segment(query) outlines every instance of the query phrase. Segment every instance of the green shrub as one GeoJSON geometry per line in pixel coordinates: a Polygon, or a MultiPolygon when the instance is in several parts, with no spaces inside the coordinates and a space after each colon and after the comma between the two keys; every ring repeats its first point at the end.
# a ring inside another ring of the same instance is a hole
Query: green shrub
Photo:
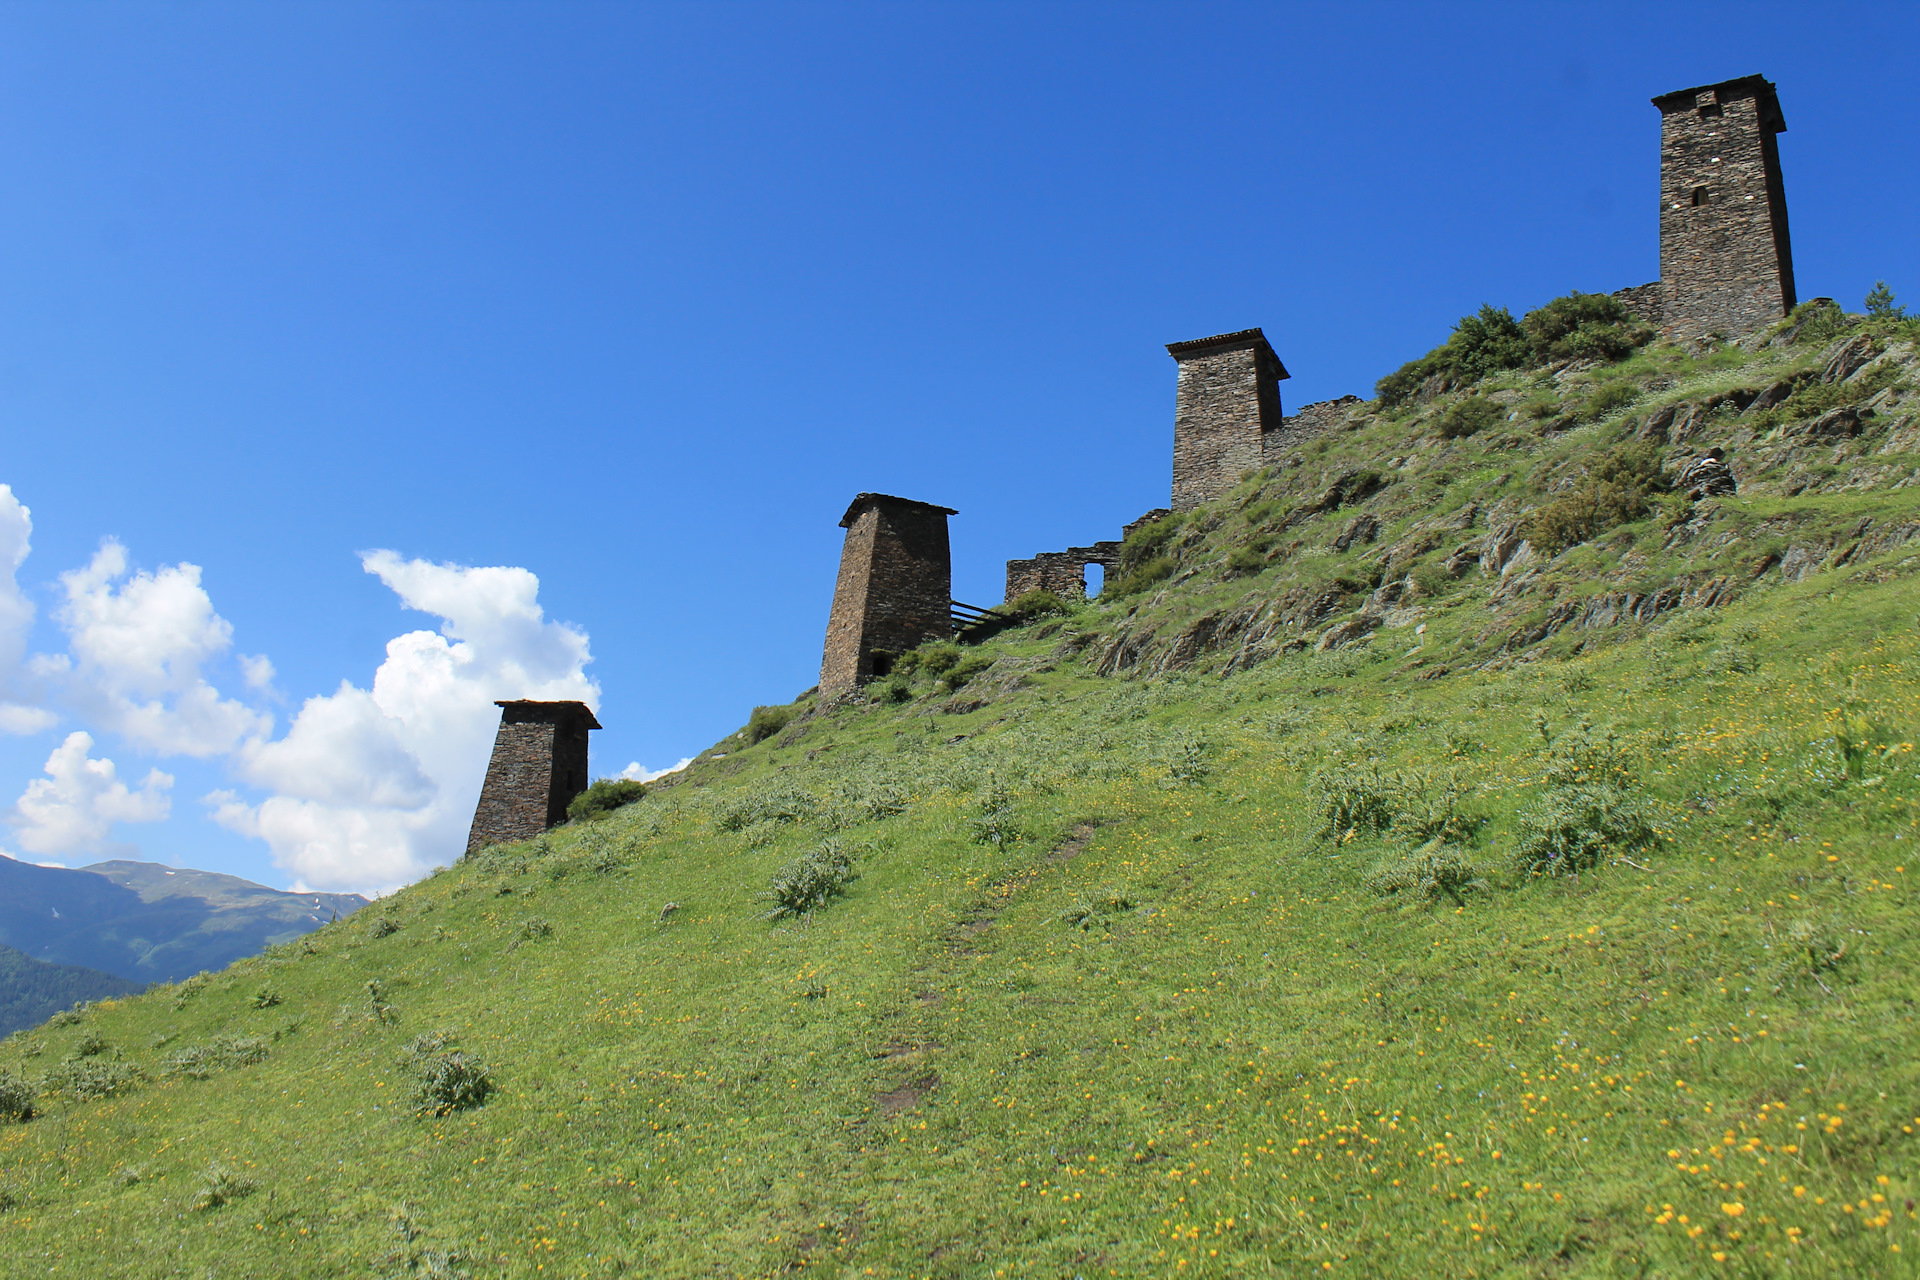
{"type": "Polygon", "coordinates": [[[1621,380],[1606,383],[1595,389],[1582,406],[1583,414],[1591,420],[1598,421],[1616,410],[1634,402],[1640,395],[1639,388],[1630,382],[1621,380]]]}
{"type": "Polygon", "coordinates": [[[873,695],[879,702],[896,705],[911,701],[914,696],[911,684],[905,679],[897,675],[873,686],[873,695]]]}
{"type": "Polygon", "coordinates": [[[117,1060],[91,1057],[72,1059],[57,1065],[44,1074],[40,1082],[40,1091],[47,1094],[64,1095],[76,1101],[90,1101],[127,1092],[146,1082],[148,1074],[137,1065],[117,1060]]]}
{"type": "Polygon", "coordinates": [[[258,1190],[258,1184],[252,1179],[239,1174],[227,1166],[216,1162],[212,1164],[202,1173],[201,1184],[190,1202],[190,1209],[197,1212],[207,1212],[252,1195],[258,1190]]]}
{"type": "Polygon", "coordinates": [[[1469,437],[1503,419],[1507,411],[1501,403],[1485,397],[1472,396],[1452,404],[1441,416],[1437,426],[1438,434],[1444,439],[1459,439],[1469,437]]]}
{"type": "Polygon", "coordinates": [[[75,1059],[102,1055],[110,1052],[113,1047],[92,1029],[83,1033],[76,1041],[69,1055],[75,1059]]]}
{"type": "Polygon", "coordinates": [[[780,732],[788,724],[795,714],[795,709],[790,706],[757,706],[753,709],[744,733],[749,745],[753,745],[780,732]]]}
{"type": "Polygon", "coordinates": [[[1128,533],[1122,545],[1120,569],[1122,574],[1131,573],[1163,554],[1167,545],[1182,526],[1183,520],[1180,515],[1169,515],[1156,521],[1136,527],[1128,533]]]}
{"type": "Polygon", "coordinates": [[[1367,879],[1366,888],[1383,896],[1403,895],[1430,902],[1443,896],[1460,905],[1464,905],[1464,895],[1470,891],[1490,889],[1490,885],[1472,862],[1437,838],[1403,858],[1384,864],[1367,879]]]}
{"type": "Polygon", "coordinates": [[[1877,319],[1894,319],[1905,318],[1905,307],[1895,305],[1895,296],[1889,288],[1884,280],[1877,280],[1874,287],[1866,296],[1864,302],[1865,311],[1868,316],[1877,319]]]}
{"type": "Polygon", "coordinates": [[[570,821],[589,821],[641,800],[647,793],[645,785],[635,780],[620,778],[601,778],[569,802],[566,815],[570,821]]]}
{"type": "Polygon", "coordinates": [[[1254,539],[1247,544],[1236,549],[1228,556],[1225,566],[1228,573],[1235,574],[1256,573],[1264,569],[1268,562],[1267,552],[1276,540],[1271,536],[1263,536],[1254,539]]]}
{"type": "Polygon", "coordinates": [[[13,1121],[23,1122],[32,1118],[34,1114],[34,1102],[36,1091],[29,1081],[9,1070],[0,1069],[0,1122],[13,1121]]]}
{"type": "Polygon", "coordinates": [[[1189,732],[1179,731],[1174,734],[1157,754],[1167,762],[1168,774],[1162,783],[1169,789],[1194,785],[1203,780],[1211,770],[1210,756],[1213,746],[1205,739],[1189,732]]]}
{"type": "Polygon", "coordinates": [[[283,1004],[284,998],[271,984],[264,984],[255,990],[250,1001],[251,1005],[256,1008],[267,1008],[283,1004]]]}
{"type": "Polygon", "coordinates": [[[1668,488],[1657,450],[1650,442],[1633,442],[1616,445],[1594,463],[1584,484],[1536,510],[1525,523],[1524,535],[1538,550],[1550,556],[1648,514],[1653,506],[1652,495],[1668,488]]]}
{"type": "Polygon", "coordinates": [[[1176,567],[1175,561],[1169,556],[1157,556],[1142,563],[1138,567],[1122,573],[1102,586],[1102,598],[1116,598],[1137,593],[1172,576],[1176,567]]]}
{"type": "Polygon", "coordinates": [[[1050,590],[1040,589],[1026,592],[1005,606],[1004,611],[1026,620],[1063,615],[1070,611],[1070,605],[1058,595],[1050,590]]]}
{"type": "Polygon", "coordinates": [[[268,1041],[260,1037],[217,1036],[207,1045],[191,1046],[169,1055],[162,1064],[162,1075],[183,1075],[194,1080],[204,1080],[219,1072],[264,1061],[269,1052],[268,1041]]]}
{"type": "Polygon", "coordinates": [[[823,907],[834,897],[844,894],[848,885],[857,877],[850,854],[839,840],[831,839],[822,842],[818,848],[785,865],[772,876],[769,895],[775,906],[766,914],[769,920],[806,916],[823,907]]]}
{"type": "Polygon", "coordinates": [[[1533,364],[1543,364],[1566,359],[1617,361],[1651,338],[1652,332],[1641,327],[1628,307],[1610,296],[1574,291],[1527,313],[1521,322],[1530,346],[1533,364]]]}
{"type": "Polygon", "coordinates": [[[1596,736],[1586,720],[1559,737],[1551,740],[1545,716],[1537,714],[1534,723],[1546,747],[1540,798],[1519,813],[1515,859],[1522,873],[1563,875],[1595,866],[1609,854],[1631,852],[1651,844],[1657,838],[1649,808],[1637,794],[1636,778],[1612,733],[1596,736]]]}
{"type": "Polygon", "coordinates": [[[411,1095],[412,1108],[415,1114],[440,1116],[481,1106],[495,1088],[489,1067],[481,1059],[456,1050],[425,1057],[411,1095]]]}
{"type": "Polygon", "coordinates": [[[1001,848],[1020,839],[1021,833],[1016,821],[1011,794],[999,781],[996,774],[990,771],[978,798],[978,811],[969,821],[973,841],[1001,848]]]}
{"type": "Polygon", "coordinates": [[[948,670],[942,678],[942,682],[948,690],[957,691],[993,664],[994,656],[987,654],[975,653],[970,654],[948,670]]]}
{"type": "Polygon", "coordinates": [[[1401,788],[1398,774],[1383,772],[1375,761],[1362,766],[1344,765],[1334,769],[1317,771],[1309,781],[1310,801],[1320,817],[1319,836],[1344,838],[1365,831],[1383,831],[1390,827],[1399,808],[1401,788]]]}
{"type": "Polygon", "coordinates": [[[377,940],[398,932],[401,926],[388,916],[379,916],[371,920],[367,929],[367,935],[370,940],[377,940]]]}
{"type": "Polygon", "coordinates": [[[1527,367],[1533,354],[1526,334],[1507,309],[1484,303],[1476,314],[1461,318],[1447,342],[1376,382],[1376,393],[1383,408],[1403,403],[1431,379],[1439,377],[1441,391],[1464,385],[1497,371],[1527,367]]]}
{"type": "Polygon", "coordinates": [[[785,784],[776,783],[735,794],[721,804],[714,823],[721,831],[738,832],[762,823],[797,823],[813,817],[820,807],[820,800],[811,793],[799,790],[785,784]]]}
{"type": "Polygon", "coordinates": [[[78,1025],[84,1020],[89,1003],[84,1001],[72,1007],[56,1013],[47,1020],[47,1025],[53,1027],[61,1027],[78,1025]]]}
{"type": "Polygon", "coordinates": [[[1115,919],[1134,910],[1135,902],[1122,891],[1104,890],[1089,898],[1081,899],[1060,914],[1061,922],[1086,932],[1096,929],[1110,930],[1115,919]]]}

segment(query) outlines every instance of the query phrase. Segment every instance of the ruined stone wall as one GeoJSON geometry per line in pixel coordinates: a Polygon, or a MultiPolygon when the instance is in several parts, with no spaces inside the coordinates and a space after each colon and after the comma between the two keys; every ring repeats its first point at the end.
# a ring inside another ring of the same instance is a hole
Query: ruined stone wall
{"type": "Polygon", "coordinates": [[[1662,116],[1660,234],[1663,332],[1682,340],[1714,332],[1736,338],[1777,319],[1792,309],[1796,301],[1783,185],[1775,135],[1785,128],[1773,85],[1757,75],[1654,98],[1662,116]]]}
{"type": "Polygon", "coordinates": [[[589,709],[580,702],[536,702],[522,700],[498,702],[503,715],[467,842],[468,854],[491,845],[529,839],[565,820],[567,805],[590,785],[588,732],[600,727],[589,709]]]}
{"type": "Polygon", "coordinates": [[[1108,580],[1121,571],[1124,539],[1137,529],[1172,515],[1171,508],[1155,508],[1124,526],[1122,541],[1099,541],[1087,547],[1073,547],[1061,552],[1043,552],[1030,559],[1007,561],[1005,602],[1010,604],[1020,596],[1034,590],[1048,590],[1066,599],[1086,597],[1085,565],[1100,564],[1108,580]]]}
{"type": "Polygon", "coordinates": [[[1305,442],[1323,435],[1345,423],[1353,410],[1363,403],[1357,395],[1348,395],[1337,399],[1313,403],[1302,407],[1294,416],[1281,419],[1278,427],[1263,438],[1262,465],[1281,465],[1288,461],[1292,452],[1305,442]]]}
{"type": "Polygon", "coordinates": [[[1178,363],[1172,493],[1172,508],[1180,512],[1222,496],[1236,484],[1243,473],[1262,465],[1264,434],[1281,426],[1281,406],[1277,383],[1289,376],[1258,328],[1170,345],[1166,348],[1178,363]]]}
{"type": "Polygon", "coordinates": [[[1621,303],[1644,324],[1659,327],[1663,326],[1664,302],[1663,282],[1655,281],[1650,283],[1614,291],[1610,296],[1621,303]]]}
{"type": "Polygon", "coordinates": [[[1048,590],[1066,599],[1086,597],[1085,565],[1098,563],[1109,577],[1120,569],[1122,544],[1118,541],[1100,541],[1088,547],[1070,548],[1063,552],[1045,552],[1027,560],[1011,560],[1007,562],[1005,603],[1010,603],[1029,591],[1048,590]]]}
{"type": "Polygon", "coordinates": [[[823,698],[846,691],[877,675],[875,654],[896,655],[929,640],[951,635],[951,565],[947,518],[954,510],[887,495],[859,494],[840,523],[847,531],[826,638],[820,684],[823,698]]]}

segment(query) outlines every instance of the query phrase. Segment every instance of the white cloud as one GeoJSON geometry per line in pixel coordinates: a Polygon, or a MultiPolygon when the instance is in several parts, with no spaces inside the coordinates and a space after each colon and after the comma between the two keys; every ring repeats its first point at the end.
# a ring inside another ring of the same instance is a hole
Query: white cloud
{"type": "Polygon", "coordinates": [[[100,850],[117,822],[147,823],[164,821],[169,814],[172,777],[157,770],[150,771],[136,792],[119,779],[113,761],[88,757],[94,741],[86,732],[75,731],[52,753],[45,764],[45,777],[32,780],[5,818],[15,827],[21,847],[33,853],[63,855],[100,850]]]}
{"type": "Polygon", "coordinates": [[[276,863],[305,885],[320,889],[384,890],[406,882],[462,853],[498,719],[495,699],[579,700],[595,705],[600,691],[582,670],[591,659],[586,633],[546,619],[537,600],[539,579],[526,569],[435,564],[376,550],[361,561],[409,607],[440,617],[441,631],[413,631],[392,640],[368,690],[344,681],[336,692],[307,700],[283,739],[245,743],[234,755],[242,779],[276,794],[256,806],[227,791],[208,797],[216,822],[267,842],[276,863]]]}
{"type": "Polygon", "coordinates": [[[26,736],[40,732],[58,723],[58,716],[44,709],[9,703],[0,703],[0,734],[26,736]]]}
{"type": "Polygon", "coordinates": [[[32,526],[30,510],[19,502],[8,485],[0,484],[0,679],[10,676],[20,665],[35,611],[33,604],[22,592],[16,580],[17,571],[29,554],[32,526]]]}
{"type": "Polygon", "coordinates": [[[692,762],[692,757],[683,758],[673,765],[659,770],[647,770],[637,761],[631,762],[617,776],[621,778],[646,783],[684,769],[692,762]]]}
{"type": "Polygon", "coordinates": [[[271,733],[272,718],[221,696],[201,675],[202,665],[224,653],[231,643],[232,626],[217,614],[200,582],[201,568],[188,563],[128,575],[127,553],[118,541],[106,539],[87,567],[60,575],[66,598],[57,615],[68,633],[71,658],[57,657],[31,664],[37,675],[60,679],[89,720],[157,753],[205,757],[227,752],[247,738],[271,733]]]}
{"type": "Polygon", "coordinates": [[[273,664],[265,655],[239,655],[238,662],[241,667],[244,681],[249,688],[262,691],[270,690],[276,671],[273,664]]]}

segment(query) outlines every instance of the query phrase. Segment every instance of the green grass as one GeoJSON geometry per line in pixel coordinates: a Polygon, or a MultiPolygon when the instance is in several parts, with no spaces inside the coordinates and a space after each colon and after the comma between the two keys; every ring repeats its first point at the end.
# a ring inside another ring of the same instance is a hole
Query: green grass
{"type": "MultiPolygon", "coordinates": [[[[1512,494],[1514,516],[1608,439],[1603,426],[1502,447],[1500,423],[1389,471],[1408,429],[1378,422],[1336,442],[1310,475],[1263,475],[1169,539],[1170,579],[969,648],[964,688],[926,671],[901,681],[906,701],[792,709],[784,730],[745,748],[738,737],[614,815],[462,862],[354,918],[205,979],[110,1003],[0,1042],[0,1068],[38,1079],[74,1054],[148,1075],[103,1100],[40,1097],[38,1118],[0,1128],[0,1253],[46,1275],[188,1275],[763,1276],[1233,1275],[1480,1276],[1901,1275],[1920,1251],[1920,1072],[1913,1019],[1920,734],[1919,543],[1786,582],[1763,578],[1733,602],[1499,652],[1499,637],[1569,594],[1705,577],[1754,553],[1716,535],[1792,514],[1794,533],[1915,517],[1916,488],[1722,502],[1702,536],[1671,550],[1656,520],[1574,548],[1521,585],[1472,573],[1420,599],[1418,617],[1337,652],[1281,652],[1227,676],[1228,645],[1150,680],[1098,677],[1087,659],[1122,634],[1164,645],[1200,618],[1351,577],[1355,607],[1387,554],[1434,514],[1512,494]],[[1644,807],[1658,836],[1572,876],[1525,876],[1516,868],[1525,815],[1590,759],[1567,746],[1583,717],[1618,734],[1612,780],[1644,807]],[[1486,883],[1434,896],[1380,890],[1436,825],[1323,821],[1330,783],[1395,774],[1458,793],[1443,850],[1486,883]],[[769,922],[774,873],[832,842],[857,875],[812,915],[769,922]],[[420,1063],[450,1046],[487,1064],[494,1091],[469,1110],[417,1112],[420,1063]],[[1285,526],[1286,510],[1359,462],[1399,478],[1364,503],[1285,526]],[[1251,578],[1223,569],[1261,503],[1282,548],[1251,578]],[[1375,541],[1331,554],[1327,541],[1364,508],[1383,523],[1375,541]],[[196,1055],[204,1080],[165,1065],[188,1048],[244,1043],[267,1053],[196,1055]]],[[[1411,559],[1435,564],[1481,525],[1411,559]]]]}

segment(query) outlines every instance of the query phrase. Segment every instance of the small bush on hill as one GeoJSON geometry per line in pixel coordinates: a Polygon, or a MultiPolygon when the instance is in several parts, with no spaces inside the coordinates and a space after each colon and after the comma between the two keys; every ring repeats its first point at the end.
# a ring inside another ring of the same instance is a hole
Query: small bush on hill
{"type": "Polygon", "coordinates": [[[1653,331],[1638,324],[1631,312],[1609,295],[1572,293],[1545,304],[1516,322],[1507,309],[1483,305],[1475,315],[1461,318],[1447,342],[1378,381],[1375,392],[1384,408],[1405,402],[1431,380],[1441,392],[1464,386],[1492,373],[1573,359],[1613,362],[1624,358],[1653,337],[1653,331]]]}
{"type": "Polygon", "coordinates": [[[1431,379],[1438,379],[1440,391],[1463,385],[1497,371],[1527,367],[1532,356],[1527,336],[1508,310],[1484,303],[1476,314],[1461,318],[1446,343],[1376,382],[1376,393],[1384,408],[1403,403],[1431,379]]]}
{"type": "Polygon", "coordinates": [[[1171,556],[1155,556],[1142,563],[1136,568],[1122,573],[1103,586],[1102,593],[1103,598],[1116,598],[1137,593],[1172,576],[1177,566],[1171,556]]]}
{"type": "Polygon", "coordinates": [[[1059,919],[1068,925],[1086,931],[1097,929],[1111,930],[1114,920],[1134,910],[1135,902],[1122,891],[1104,890],[1094,896],[1080,900],[1061,913],[1059,919]]]}
{"type": "Polygon", "coordinates": [[[258,1184],[252,1179],[241,1175],[223,1164],[213,1163],[203,1172],[201,1184],[190,1203],[190,1209],[197,1212],[207,1212],[252,1195],[258,1190],[258,1184]]]}
{"type": "Polygon", "coordinates": [[[969,822],[974,842],[990,844],[1000,848],[1019,839],[1020,835],[1010,791],[1000,783],[996,774],[990,771],[985,785],[979,793],[978,812],[969,822]]]}
{"type": "Polygon", "coordinates": [[[1606,383],[1595,389],[1582,406],[1583,414],[1591,420],[1598,421],[1614,411],[1634,402],[1640,395],[1639,389],[1629,381],[1621,380],[1606,383]]]}
{"type": "Polygon", "coordinates": [[[738,832],[761,823],[795,823],[811,818],[818,810],[820,802],[813,794],[777,783],[736,794],[721,805],[716,816],[715,825],[722,831],[738,832]]]}
{"type": "Polygon", "coordinates": [[[32,1118],[34,1114],[35,1089],[28,1080],[8,1070],[0,1069],[0,1122],[13,1121],[23,1122],[32,1118]]]}
{"type": "Polygon", "coordinates": [[[442,1116],[458,1111],[480,1107],[495,1087],[490,1070],[483,1061],[462,1051],[455,1050],[426,1057],[411,1096],[414,1114],[442,1116]]]}
{"type": "Polygon", "coordinates": [[[40,1082],[40,1091],[47,1094],[64,1095],[76,1101],[90,1101],[130,1091],[148,1080],[147,1073],[135,1064],[103,1058],[75,1058],[57,1065],[45,1073],[40,1082]]]}
{"type": "Polygon", "coordinates": [[[1407,856],[1381,866],[1365,882],[1371,891],[1384,896],[1403,894],[1426,902],[1445,896],[1458,905],[1464,905],[1464,893],[1489,889],[1489,885],[1476,866],[1462,854],[1436,839],[1407,856]]]}
{"type": "Polygon", "coordinates": [[[1586,720],[1557,738],[1551,738],[1544,714],[1534,722],[1546,746],[1543,786],[1539,799],[1519,813],[1516,861],[1524,873],[1558,875],[1593,867],[1611,853],[1629,852],[1651,844],[1656,837],[1649,809],[1636,793],[1637,781],[1612,733],[1596,736],[1586,720]]]}
{"type": "Polygon", "coordinates": [[[647,793],[645,785],[635,780],[620,778],[600,778],[570,802],[567,809],[568,820],[577,822],[596,819],[644,798],[647,793]]]}
{"type": "Polygon", "coordinates": [[[1670,487],[1661,470],[1658,451],[1650,442],[1627,442],[1610,449],[1593,464],[1583,485],[1533,512],[1524,529],[1526,538],[1542,553],[1550,556],[1626,523],[1642,518],[1652,509],[1652,496],[1670,487]]]}
{"type": "Polygon", "coordinates": [[[1471,396],[1452,405],[1441,415],[1437,426],[1438,434],[1444,439],[1457,439],[1469,437],[1503,419],[1507,411],[1504,405],[1485,397],[1471,396]]]}
{"type": "Polygon", "coordinates": [[[1069,604],[1053,591],[1041,589],[1024,593],[1005,606],[1004,610],[1024,619],[1035,619],[1043,617],[1063,615],[1071,610],[1069,604]]]}
{"type": "Polygon", "coordinates": [[[940,682],[949,690],[958,690],[992,665],[994,658],[991,654],[974,653],[969,655],[947,671],[940,682]]]}
{"type": "Polygon", "coordinates": [[[794,708],[787,706],[756,706],[753,710],[744,733],[749,745],[753,745],[780,732],[789,722],[795,713],[794,708]]]}
{"type": "Polygon", "coordinates": [[[162,1075],[183,1075],[195,1080],[204,1080],[219,1072],[264,1061],[269,1052],[267,1039],[256,1037],[220,1036],[214,1038],[209,1044],[184,1048],[168,1056],[162,1064],[162,1075]]]}
{"type": "Polygon", "coordinates": [[[768,920],[778,920],[790,916],[808,916],[828,903],[832,898],[843,894],[856,875],[851,857],[840,840],[828,839],[814,850],[782,867],[772,878],[769,895],[775,906],[767,914],[768,920]]]}
{"type": "Polygon", "coordinates": [[[1863,305],[1868,316],[1877,319],[1903,319],[1906,313],[1904,307],[1895,305],[1895,296],[1884,280],[1877,280],[1874,287],[1866,296],[1863,305]]]}
{"type": "Polygon", "coordinates": [[[1573,291],[1526,314],[1521,323],[1530,344],[1534,363],[1543,365],[1558,360],[1594,360],[1613,362],[1624,358],[1651,338],[1652,332],[1639,325],[1632,312],[1611,296],[1573,291]]]}

